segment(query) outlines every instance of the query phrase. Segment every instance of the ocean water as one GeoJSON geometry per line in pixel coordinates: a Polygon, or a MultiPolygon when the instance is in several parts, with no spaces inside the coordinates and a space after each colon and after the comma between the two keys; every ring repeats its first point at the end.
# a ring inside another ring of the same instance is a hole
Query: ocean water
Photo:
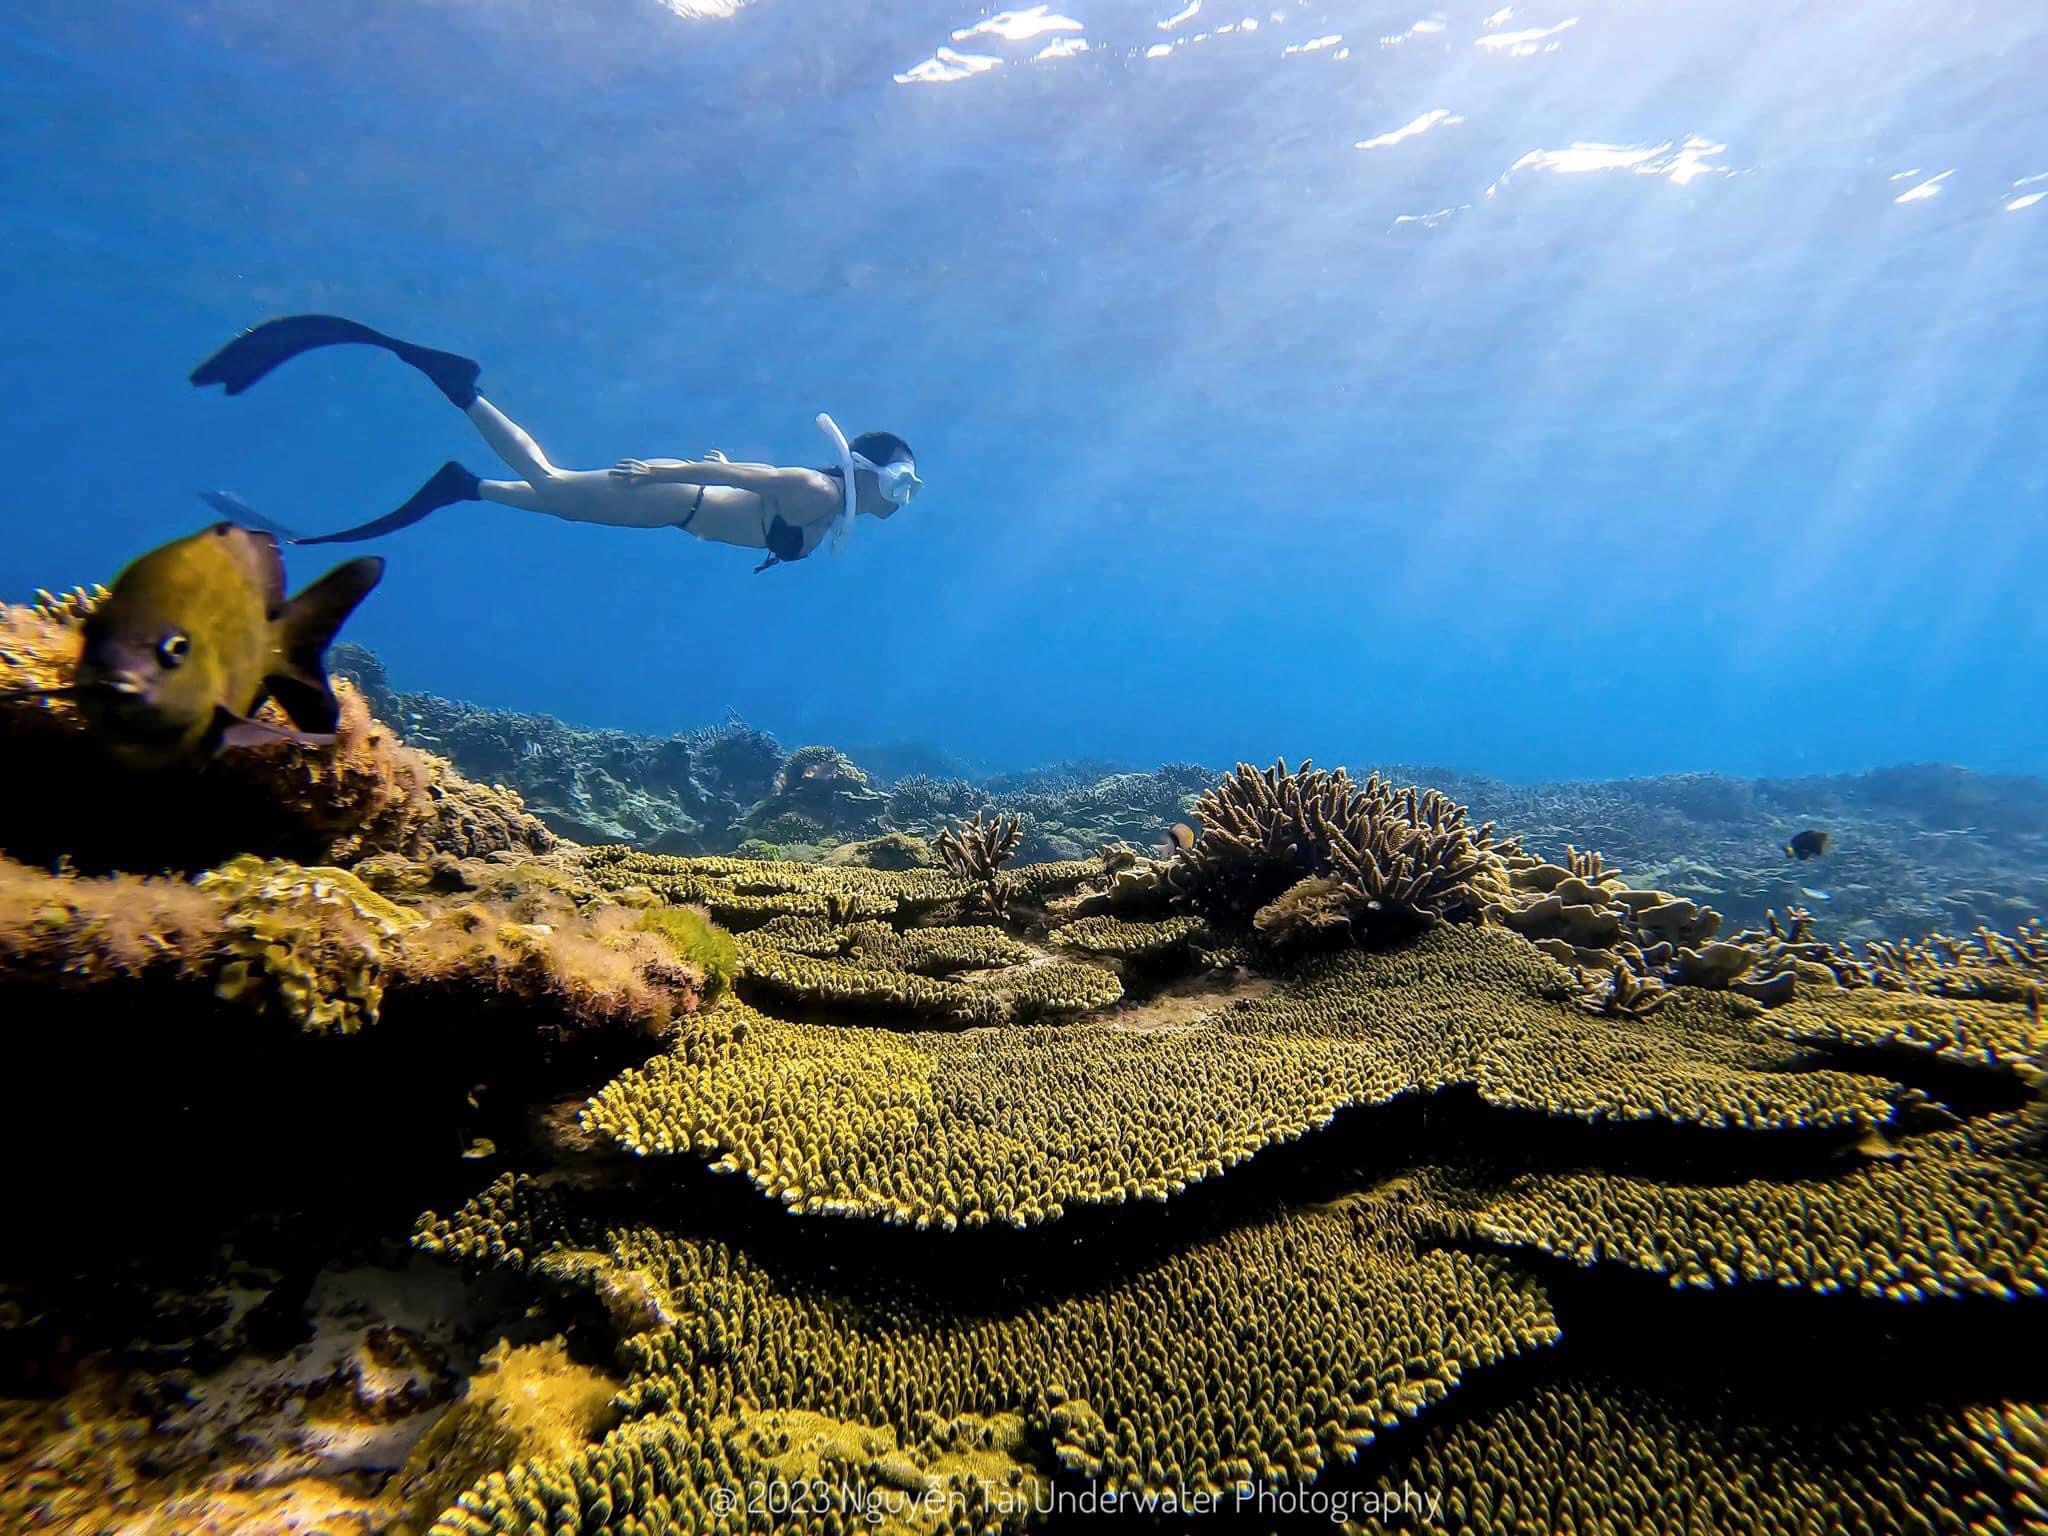
{"type": "Polygon", "coordinates": [[[189,388],[185,372],[236,330],[276,313],[331,311],[482,359],[485,391],[567,467],[705,452],[825,465],[814,412],[909,439],[928,489],[886,526],[864,519],[844,552],[755,576],[746,551],[466,505],[380,543],[391,573],[349,628],[408,687],[643,732],[688,728],[736,711],[788,741],[927,741],[992,769],[1065,758],[1434,762],[1510,778],[1663,772],[1821,773],[1913,760],[2048,771],[2042,585],[2048,566],[2048,12],[2036,4],[1792,6],[1745,1],[1218,5],[1089,0],[996,13],[972,5],[383,0],[314,9],[259,0],[16,2],[0,28],[0,367],[8,477],[0,595],[109,577],[128,556],[209,519],[193,492],[223,486],[283,521],[329,528],[388,511],[447,456],[494,468],[466,422],[392,358],[353,350],[302,358],[240,400],[189,388]]]}

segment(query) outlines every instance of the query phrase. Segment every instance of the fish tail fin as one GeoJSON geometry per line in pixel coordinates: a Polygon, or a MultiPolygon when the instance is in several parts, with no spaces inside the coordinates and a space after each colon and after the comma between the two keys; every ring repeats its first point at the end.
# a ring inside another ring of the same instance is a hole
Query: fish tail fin
{"type": "Polygon", "coordinates": [[[241,526],[269,533],[289,543],[298,544],[303,538],[297,531],[258,512],[245,501],[232,493],[220,490],[201,490],[197,493],[201,500],[229,521],[241,526]]]}
{"type": "Polygon", "coordinates": [[[280,668],[266,680],[272,693],[300,731],[319,734],[333,732],[340,713],[326,671],[326,651],[340,627],[380,580],[386,563],[379,557],[365,556],[336,567],[289,601],[280,622],[280,668]]]}

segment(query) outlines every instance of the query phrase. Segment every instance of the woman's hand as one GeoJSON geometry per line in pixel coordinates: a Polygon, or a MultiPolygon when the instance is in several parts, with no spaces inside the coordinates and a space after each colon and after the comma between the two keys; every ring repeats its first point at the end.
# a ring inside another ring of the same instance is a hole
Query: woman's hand
{"type": "Polygon", "coordinates": [[[609,472],[612,478],[632,486],[639,486],[651,483],[655,471],[645,462],[631,457],[619,461],[609,472]]]}

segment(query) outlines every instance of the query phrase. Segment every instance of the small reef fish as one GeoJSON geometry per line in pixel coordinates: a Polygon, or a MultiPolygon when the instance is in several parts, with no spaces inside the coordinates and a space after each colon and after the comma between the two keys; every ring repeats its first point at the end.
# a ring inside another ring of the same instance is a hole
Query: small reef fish
{"type": "Polygon", "coordinates": [[[1197,834],[1193,828],[1184,823],[1175,823],[1162,835],[1161,842],[1164,849],[1170,853],[1182,853],[1192,850],[1197,840],[1197,834]]]}
{"type": "Polygon", "coordinates": [[[383,560],[371,556],[349,561],[289,600],[277,540],[268,533],[224,522],[144,554],[124,569],[85,623],[83,650],[71,694],[89,725],[119,761],[142,769],[208,756],[226,748],[286,740],[308,745],[330,744],[339,712],[325,668],[325,652],[340,626],[382,578],[383,560]],[[297,729],[288,730],[251,718],[268,698],[275,698],[297,729]]]}
{"type": "Polygon", "coordinates": [[[1787,857],[1802,861],[1818,857],[1824,854],[1829,846],[1830,838],[1827,832],[1809,828],[1798,833],[1782,846],[1787,857]]]}

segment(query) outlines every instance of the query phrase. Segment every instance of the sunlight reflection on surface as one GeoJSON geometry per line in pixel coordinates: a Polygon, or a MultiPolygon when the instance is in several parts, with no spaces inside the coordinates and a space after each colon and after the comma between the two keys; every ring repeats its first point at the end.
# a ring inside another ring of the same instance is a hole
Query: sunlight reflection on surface
{"type": "Polygon", "coordinates": [[[1354,148],[1367,151],[1389,147],[1420,135],[1435,127],[1456,125],[1464,122],[1466,118],[1439,107],[1423,113],[1403,126],[1354,143],[1354,148]]]}
{"type": "Polygon", "coordinates": [[[1542,52],[1554,52],[1561,46],[1557,36],[1579,25],[1579,18],[1572,17],[1546,28],[1527,29],[1513,32],[1498,32],[1475,39],[1475,46],[1492,51],[1503,52],[1512,57],[1527,57],[1542,52]]]}
{"type": "Polygon", "coordinates": [[[1930,199],[1938,195],[1941,190],[1941,184],[1948,180],[1954,173],[1953,169],[1942,171],[1894,198],[1894,202],[1901,205],[1930,199]]]}

